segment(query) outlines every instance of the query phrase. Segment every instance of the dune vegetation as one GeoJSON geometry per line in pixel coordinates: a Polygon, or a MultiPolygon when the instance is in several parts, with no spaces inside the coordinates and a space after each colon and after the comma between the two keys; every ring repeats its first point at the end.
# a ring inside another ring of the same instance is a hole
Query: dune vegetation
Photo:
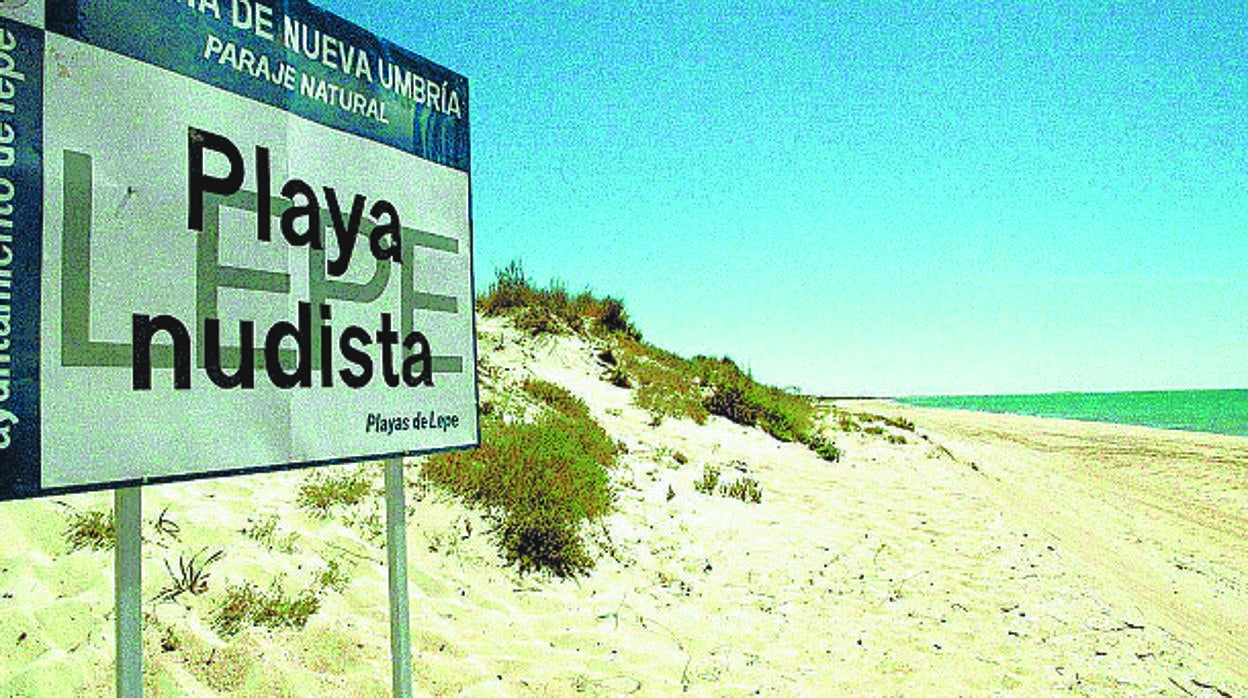
{"type": "MultiPolygon", "coordinates": [[[[523,572],[543,572],[566,578],[591,570],[594,562],[581,535],[584,527],[610,511],[614,500],[609,472],[615,463],[617,448],[580,399],[559,386],[539,380],[527,380],[522,390],[536,407],[514,421],[506,413],[482,410],[482,445],[478,450],[440,454],[427,459],[422,472],[432,483],[485,510],[505,560],[523,572]]],[[[572,295],[560,281],[540,288],[528,279],[519,260],[499,269],[487,292],[478,299],[478,311],[489,316],[508,315],[519,329],[532,335],[573,334],[592,340],[600,348],[596,357],[607,368],[602,379],[633,391],[633,403],[649,412],[654,426],[669,418],[686,418],[703,425],[714,414],[745,426],[757,427],[783,442],[803,442],[827,461],[838,461],[841,452],[818,427],[820,411],[812,399],[760,383],[729,358],[694,357],[689,360],[645,342],[621,300],[584,291],[572,295]]],[[[757,501],[762,496],[756,487],[734,483],[730,496],[757,501]]]]}

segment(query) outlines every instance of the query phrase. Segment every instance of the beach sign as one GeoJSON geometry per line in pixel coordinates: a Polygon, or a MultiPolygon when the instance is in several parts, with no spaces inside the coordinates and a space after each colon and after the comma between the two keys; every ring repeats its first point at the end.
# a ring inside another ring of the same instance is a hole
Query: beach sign
{"type": "Polygon", "coordinates": [[[473,308],[468,84],[465,78],[301,0],[0,0],[0,500],[463,448],[479,444],[473,308]]]}

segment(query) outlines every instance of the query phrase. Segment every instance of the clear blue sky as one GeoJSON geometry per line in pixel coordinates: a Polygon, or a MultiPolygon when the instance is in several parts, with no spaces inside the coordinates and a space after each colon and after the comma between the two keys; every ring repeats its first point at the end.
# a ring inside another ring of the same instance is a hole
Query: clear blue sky
{"type": "Polygon", "coordinates": [[[839,2],[440,2],[324,0],[325,7],[470,78],[475,262],[479,292],[507,260],[520,257],[531,277],[621,296],[648,340],[682,354],[730,355],[764,381],[827,394],[921,394],[1248,386],[1248,3],[1230,2],[1015,3],[839,2]]]}

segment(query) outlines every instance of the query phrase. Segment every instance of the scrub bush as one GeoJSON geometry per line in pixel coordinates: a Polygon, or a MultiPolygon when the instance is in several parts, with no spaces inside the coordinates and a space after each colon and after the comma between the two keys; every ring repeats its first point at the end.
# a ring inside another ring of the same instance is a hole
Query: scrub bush
{"type": "Polygon", "coordinates": [[[477,301],[483,313],[490,315],[498,315],[509,309],[529,307],[534,304],[535,292],[526,277],[521,264],[518,260],[513,260],[506,267],[496,270],[496,278],[485,295],[477,301]]]}
{"type": "Polygon", "coordinates": [[[617,335],[640,341],[641,333],[629,319],[622,301],[610,297],[598,298],[587,289],[574,296],[569,294],[564,283],[557,280],[553,281],[544,289],[537,287],[527,277],[520,261],[514,260],[495,272],[495,278],[488,290],[477,302],[482,314],[491,315],[515,314],[517,326],[533,335],[569,331],[578,334],[590,334],[607,337],[617,335]]]}
{"type": "Polygon", "coordinates": [[[757,426],[781,441],[794,441],[811,429],[815,408],[809,399],[758,383],[748,374],[744,372],[729,358],[715,359],[698,356],[692,360],[694,369],[709,392],[704,399],[704,404],[709,413],[723,416],[743,426],[757,426]]]}
{"type": "Polygon", "coordinates": [[[709,495],[715,493],[719,485],[720,469],[716,466],[710,465],[706,465],[701,478],[694,483],[694,489],[698,492],[709,495]]]}
{"type": "Polygon", "coordinates": [[[808,447],[823,459],[830,462],[836,462],[840,460],[842,452],[832,441],[821,433],[817,432],[811,432],[804,435],[801,440],[808,447]]]}
{"type": "Polygon", "coordinates": [[[762,497],[762,490],[760,484],[754,479],[748,476],[744,476],[739,479],[731,483],[721,486],[719,490],[719,495],[730,498],[734,498],[747,503],[761,503],[762,497]]]}
{"type": "Polygon", "coordinates": [[[64,536],[71,552],[81,549],[102,550],[114,549],[116,540],[114,517],[113,511],[72,511],[69,520],[64,536]]]}
{"type": "Polygon", "coordinates": [[[263,590],[249,582],[227,586],[224,600],[211,617],[209,624],[222,635],[227,636],[236,634],[247,626],[258,626],[274,628],[301,628],[305,626],[309,617],[319,609],[320,599],[314,591],[306,589],[293,598],[280,587],[276,579],[268,590],[263,590]]]}
{"type": "Polygon", "coordinates": [[[296,501],[299,506],[309,509],[313,516],[327,518],[334,506],[353,506],[358,504],[371,494],[373,490],[370,476],[364,468],[358,467],[353,470],[345,472],[314,472],[300,483],[296,501]]]}
{"type": "Polygon", "coordinates": [[[897,418],[881,417],[886,425],[899,429],[913,432],[915,427],[913,422],[901,417],[897,418]]]}
{"type": "Polygon", "coordinates": [[[481,447],[473,451],[441,453],[430,458],[422,465],[422,474],[436,485],[450,491],[467,502],[485,508],[492,519],[492,531],[505,561],[523,573],[544,572],[563,578],[579,576],[594,566],[581,535],[581,525],[609,513],[615,501],[607,472],[616,462],[616,446],[601,427],[593,420],[583,402],[560,387],[541,381],[529,380],[524,389],[548,407],[535,422],[506,424],[494,419],[483,422],[481,447]]]}
{"type": "Polygon", "coordinates": [[[633,402],[659,419],[666,417],[689,418],[699,424],[705,423],[708,413],[692,365],[688,360],[666,351],[635,341],[621,341],[620,346],[620,368],[638,385],[633,402]]]}

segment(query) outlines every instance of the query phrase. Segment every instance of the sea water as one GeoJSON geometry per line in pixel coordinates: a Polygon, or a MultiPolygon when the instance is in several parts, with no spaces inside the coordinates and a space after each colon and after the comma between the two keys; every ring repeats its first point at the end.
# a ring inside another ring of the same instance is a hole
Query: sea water
{"type": "Polygon", "coordinates": [[[1248,389],[1105,392],[1084,393],[1073,392],[1009,395],[907,397],[896,399],[901,403],[917,406],[946,408],[1137,425],[1159,428],[1248,436],[1248,389]]]}

